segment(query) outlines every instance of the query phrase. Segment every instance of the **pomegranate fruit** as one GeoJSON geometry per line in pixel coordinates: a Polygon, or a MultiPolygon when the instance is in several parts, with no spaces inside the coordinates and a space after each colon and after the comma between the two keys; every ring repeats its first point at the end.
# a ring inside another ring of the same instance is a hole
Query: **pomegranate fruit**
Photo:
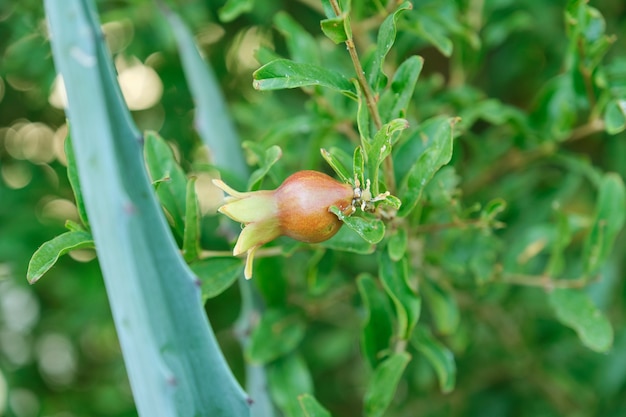
{"type": "Polygon", "coordinates": [[[275,190],[267,191],[237,192],[219,180],[213,180],[214,184],[229,195],[218,211],[236,221],[243,223],[244,227],[233,250],[234,256],[247,252],[247,257],[245,273],[246,279],[252,276],[252,262],[255,250],[262,245],[282,235],[307,243],[315,243],[324,241],[336,234],[342,224],[338,217],[328,210],[333,205],[343,211],[352,213],[354,209],[354,190],[350,184],[342,183],[325,174],[316,171],[304,170],[292,174],[275,190]]]}

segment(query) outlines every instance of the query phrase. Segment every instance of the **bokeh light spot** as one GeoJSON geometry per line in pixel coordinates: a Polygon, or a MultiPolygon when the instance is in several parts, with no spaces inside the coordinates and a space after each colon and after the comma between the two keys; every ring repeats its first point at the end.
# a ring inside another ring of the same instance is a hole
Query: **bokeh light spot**
{"type": "Polygon", "coordinates": [[[70,340],[65,335],[54,333],[48,333],[40,338],[37,343],[36,352],[40,371],[42,375],[50,384],[64,386],[72,383],[75,377],[77,368],[77,355],[76,350],[70,340]]]}
{"type": "Polygon", "coordinates": [[[0,166],[0,175],[3,181],[9,188],[16,189],[20,189],[25,187],[32,181],[32,169],[30,165],[26,163],[18,161],[12,161],[12,162],[4,164],[0,166]]]}
{"type": "Polygon", "coordinates": [[[130,110],[144,110],[152,107],[158,103],[161,98],[163,91],[163,83],[154,69],[143,64],[136,64],[125,68],[120,71],[118,78],[123,96],[130,110]]]}
{"type": "Polygon", "coordinates": [[[40,407],[40,402],[36,395],[30,390],[22,388],[12,388],[9,393],[9,407],[16,417],[35,417],[39,415],[40,407]]]}
{"type": "Polygon", "coordinates": [[[123,19],[104,23],[101,27],[104,33],[106,43],[112,54],[116,54],[126,49],[132,40],[134,35],[134,27],[132,22],[128,19],[123,19]]]}

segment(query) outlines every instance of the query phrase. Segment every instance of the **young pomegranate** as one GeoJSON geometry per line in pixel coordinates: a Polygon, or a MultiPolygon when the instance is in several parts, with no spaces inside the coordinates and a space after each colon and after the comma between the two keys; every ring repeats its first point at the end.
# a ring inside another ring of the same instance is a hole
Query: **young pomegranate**
{"type": "Polygon", "coordinates": [[[220,180],[213,180],[214,184],[229,195],[225,200],[225,204],[217,210],[245,226],[240,234],[233,251],[234,256],[247,252],[245,275],[247,279],[251,278],[254,253],[258,247],[282,235],[307,243],[315,243],[324,241],[336,234],[342,224],[338,217],[329,211],[330,206],[337,206],[341,211],[353,212],[354,191],[351,185],[340,182],[325,174],[314,171],[306,170],[297,172],[290,176],[275,190],[267,191],[237,192],[220,180]]]}

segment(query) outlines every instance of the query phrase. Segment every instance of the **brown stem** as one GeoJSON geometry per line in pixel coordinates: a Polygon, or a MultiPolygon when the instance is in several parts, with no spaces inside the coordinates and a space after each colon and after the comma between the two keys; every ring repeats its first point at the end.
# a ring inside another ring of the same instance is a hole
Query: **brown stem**
{"type": "Polygon", "coordinates": [[[596,105],[596,97],[593,85],[592,75],[591,70],[584,65],[584,61],[586,54],[585,48],[582,39],[579,39],[577,45],[580,55],[579,70],[583,77],[586,94],[589,101],[589,105],[591,109],[594,109],[596,105]]]}
{"type": "Polygon", "coordinates": [[[569,141],[576,141],[587,137],[593,134],[604,131],[606,127],[604,121],[596,118],[589,121],[589,122],[574,129],[570,135],[566,140],[569,141]]]}
{"type": "Polygon", "coordinates": [[[496,281],[499,282],[514,285],[537,287],[543,288],[547,290],[558,289],[570,289],[583,288],[593,282],[596,282],[600,280],[599,276],[592,278],[582,277],[574,279],[555,279],[549,276],[545,275],[536,276],[520,274],[513,274],[503,273],[501,277],[496,281]]]}
{"type": "MultiPolygon", "coordinates": [[[[424,224],[414,227],[412,230],[419,234],[422,233],[431,233],[453,228],[463,229],[469,227],[480,228],[488,226],[484,219],[470,219],[463,221],[454,221],[447,223],[424,224]]],[[[496,222],[491,226],[497,228],[505,226],[502,223],[496,222]]]]}
{"type": "MultiPolygon", "coordinates": [[[[383,124],[377,106],[377,100],[365,76],[365,73],[359,59],[353,38],[349,37],[345,42],[348,51],[355,69],[357,80],[364,96],[368,110],[377,129],[380,130],[383,124]]],[[[386,181],[389,193],[395,194],[396,190],[393,162],[390,155],[383,162],[386,181]]],[[[331,7],[337,16],[340,16],[342,12],[337,0],[330,0],[331,7]]]]}
{"type": "MultiPolygon", "coordinates": [[[[255,253],[255,258],[268,257],[278,256],[283,255],[283,249],[279,246],[274,247],[264,248],[258,249],[255,253]]],[[[207,250],[203,250],[200,254],[199,258],[202,259],[217,257],[229,257],[233,256],[233,251],[221,251],[207,250]]],[[[241,255],[245,257],[245,254],[241,255]]]]}

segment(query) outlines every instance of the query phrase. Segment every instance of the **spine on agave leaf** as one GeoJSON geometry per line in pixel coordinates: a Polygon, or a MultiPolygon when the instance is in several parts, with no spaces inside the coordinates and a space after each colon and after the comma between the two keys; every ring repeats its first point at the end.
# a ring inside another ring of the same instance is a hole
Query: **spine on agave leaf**
{"type": "Polygon", "coordinates": [[[136,404],[140,415],[145,417],[174,416],[249,416],[249,406],[244,393],[234,378],[217,344],[201,304],[200,293],[195,278],[182,259],[156,200],[145,170],[141,154],[141,136],[132,122],[123,102],[91,0],[46,0],[45,4],[51,36],[55,64],[65,80],[68,102],[67,112],[70,123],[82,190],[110,303],[136,404]]]}

